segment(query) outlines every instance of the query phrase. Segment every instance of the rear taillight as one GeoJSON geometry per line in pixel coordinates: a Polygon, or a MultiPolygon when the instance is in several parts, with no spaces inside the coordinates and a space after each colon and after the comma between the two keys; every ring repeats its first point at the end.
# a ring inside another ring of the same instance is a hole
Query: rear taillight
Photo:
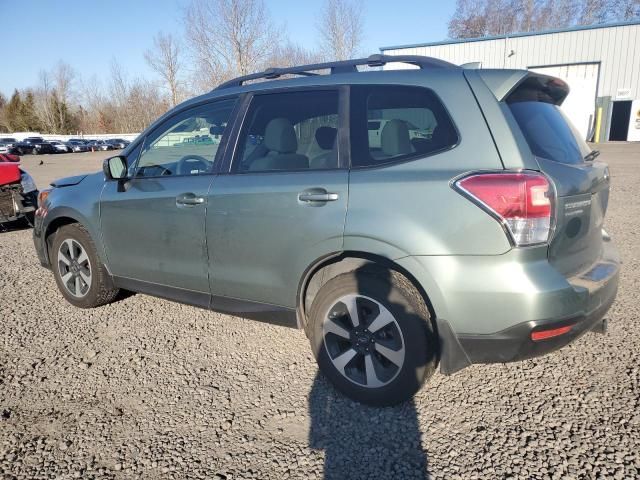
{"type": "Polygon", "coordinates": [[[484,173],[472,174],[455,182],[455,186],[459,191],[478,203],[482,207],[499,220],[506,228],[516,246],[526,246],[548,242],[552,231],[552,223],[554,191],[552,186],[545,176],[536,172],[518,172],[516,173],[484,173]]]}

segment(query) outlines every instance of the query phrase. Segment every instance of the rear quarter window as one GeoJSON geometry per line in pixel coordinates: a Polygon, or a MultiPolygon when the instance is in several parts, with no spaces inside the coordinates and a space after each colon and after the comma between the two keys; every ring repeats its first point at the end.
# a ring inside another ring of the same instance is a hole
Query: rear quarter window
{"type": "Polygon", "coordinates": [[[433,91],[426,88],[389,85],[383,86],[353,86],[351,96],[351,111],[352,167],[369,167],[401,162],[434,154],[451,148],[459,142],[458,133],[442,103],[433,91]]]}
{"type": "Polygon", "coordinates": [[[558,98],[548,94],[542,89],[532,87],[533,82],[525,82],[522,86],[516,89],[506,100],[508,106],[534,155],[564,164],[573,164],[582,163],[585,157],[591,150],[557,104],[558,98]]]}

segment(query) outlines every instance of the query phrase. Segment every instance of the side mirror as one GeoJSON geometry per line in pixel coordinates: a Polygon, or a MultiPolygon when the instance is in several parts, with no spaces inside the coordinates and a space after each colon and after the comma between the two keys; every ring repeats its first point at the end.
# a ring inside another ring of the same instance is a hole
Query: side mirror
{"type": "Polygon", "coordinates": [[[116,156],[104,160],[103,165],[103,170],[105,177],[109,180],[121,180],[127,177],[127,166],[126,159],[121,156],[116,156]]]}

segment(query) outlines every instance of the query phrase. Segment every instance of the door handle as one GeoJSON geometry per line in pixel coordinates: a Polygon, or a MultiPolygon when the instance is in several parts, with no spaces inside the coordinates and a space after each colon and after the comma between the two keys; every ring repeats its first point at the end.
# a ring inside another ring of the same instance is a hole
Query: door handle
{"type": "Polygon", "coordinates": [[[330,193],[325,190],[319,191],[321,189],[317,189],[314,191],[306,191],[302,192],[298,195],[298,199],[303,202],[325,202],[334,201],[338,200],[339,196],[337,193],[330,193]]]}
{"type": "Polygon", "coordinates": [[[206,198],[199,196],[197,196],[193,193],[184,193],[176,197],[176,206],[194,206],[204,204],[206,198]]]}

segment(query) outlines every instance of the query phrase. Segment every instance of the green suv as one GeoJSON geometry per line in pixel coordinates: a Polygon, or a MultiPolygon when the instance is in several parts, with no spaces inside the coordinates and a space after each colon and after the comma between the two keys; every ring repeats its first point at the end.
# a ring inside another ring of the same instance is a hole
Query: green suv
{"type": "Polygon", "coordinates": [[[322,373],[340,390],[353,399],[373,405],[391,405],[410,398],[437,369],[448,375],[472,364],[522,360],[558,349],[590,330],[601,330],[618,288],[619,259],[603,227],[609,192],[609,169],[576,133],[559,108],[569,90],[564,81],[527,71],[466,69],[428,57],[376,55],[363,59],[270,70],[229,81],[209,93],[183,103],[157,120],[118,156],[105,160],[103,172],[61,179],[41,194],[33,238],[40,262],[52,270],[62,295],[73,305],[86,309],[113,301],[120,289],[159,296],[246,318],[289,324],[305,330],[322,373]],[[217,138],[216,142],[184,142],[197,136],[217,138]],[[399,62],[412,68],[388,70],[399,62]]]}

